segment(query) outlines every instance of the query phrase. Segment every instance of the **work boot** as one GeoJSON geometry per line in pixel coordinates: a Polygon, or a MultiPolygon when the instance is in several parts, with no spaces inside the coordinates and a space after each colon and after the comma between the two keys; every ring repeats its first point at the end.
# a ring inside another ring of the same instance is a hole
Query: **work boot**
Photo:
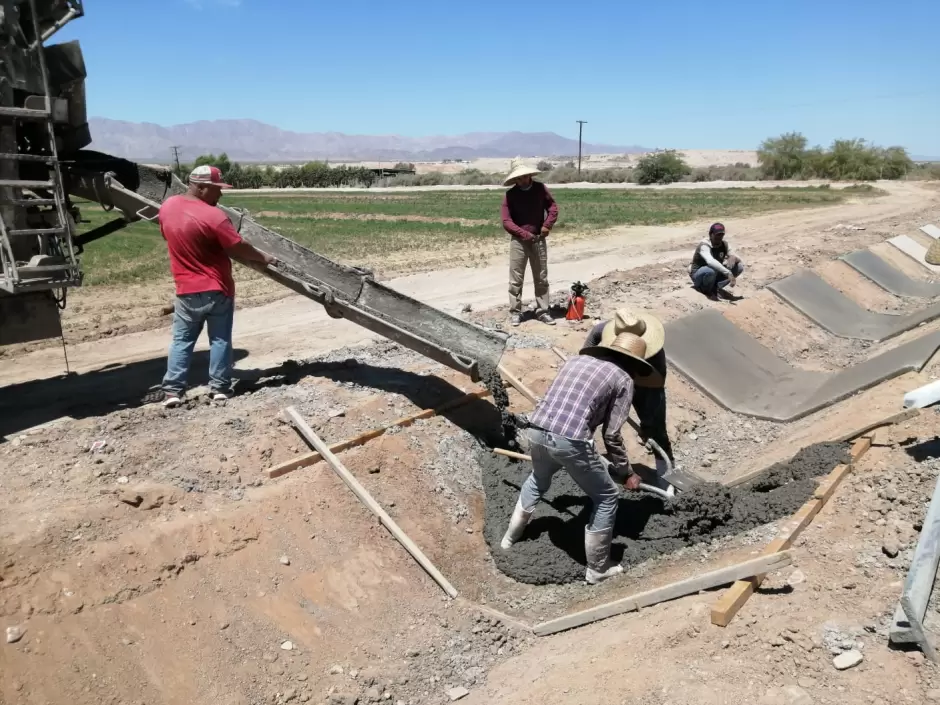
{"type": "Polygon", "coordinates": [[[526,511],[522,506],[520,498],[517,502],[513,513],[510,520],[509,526],[500,544],[503,550],[509,550],[515,542],[521,538],[524,531],[532,516],[534,510],[526,511]]]}
{"type": "Polygon", "coordinates": [[[600,531],[591,531],[585,528],[585,550],[587,567],[585,580],[589,584],[594,585],[615,576],[622,574],[623,570],[622,565],[610,565],[610,550],[613,533],[613,528],[600,531]]]}
{"type": "Polygon", "coordinates": [[[510,324],[514,327],[518,327],[521,323],[521,314],[517,313],[513,313],[510,317],[510,324]]]}
{"type": "Polygon", "coordinates": [[[552,326],[556,325],[556,322],[548,312],[543,312],[537,316],[537,320],[542,323],[548,325],[552,326]]]}

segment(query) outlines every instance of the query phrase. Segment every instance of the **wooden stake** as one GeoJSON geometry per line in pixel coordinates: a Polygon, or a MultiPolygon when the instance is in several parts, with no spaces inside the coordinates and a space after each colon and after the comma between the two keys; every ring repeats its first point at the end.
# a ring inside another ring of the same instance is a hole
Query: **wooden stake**
{"type": "MultiPolygon", "coordinates": [[[[830,498],[839,484],[850,471],[853,464],[867,452],[871,446],[871,439],[866,437],[856,441],[850,453],[851,465],[837,465],[815,491],[813,498],[806,502],[797,513],[782,526],[777,536],[763,551],[763,555],[770,555],[788,549],[830,498]]],[[[765,575],[756,575],[748,579],[736,581],[713,606],[711,612],[711,622],[718,626],[727,626],[764,579],[765,575]]]]}
{"type": "Polygon", "coordinates": [[[458,593],[452,585],[437,569],[419,548],[384,510],[315,433],[293,407],[289,407],[284,411],[292,421],[298,431],[320,454],[359,499],[381,522],[399,542],[450,597],[455,598],[458,593]]]}
{"type": "MultiPolygon", "coordinates": [[[[338,442],[329,447],[331,452],[336,453],[357,446],[382,435],[392,428],[411,426],[416,420],[430,418],[466,404],[472,401],[487,397],[491,392],[487,388],[464,395],[433,409],[427,409],[405,417],[400,418],[385,426],[361,434],[353,438],[338,442]]],[[[265,475],[269,478],[276,478],[303,467],[314,464],[322,459],[320,453],[316,452],[304,454],[283,462],[264,471],[265,475]]]]}
{"type": "Polygon", "coordinates": [[[508,370],[504,365],[499,364],[497,370],[504,379],[534,405],[538,404],[540,400],[536,395],[508,370]]]}
{"type": "Polygon", "coordinates": [[[544,636],[577,627],[645,607],[725,584],[760,573],[765,573],[778,570],[792,563],[792,555],[788,552],[781,552],[770,555],[763,555],[738,564],[713,571],[651,590],[635,594],[618,600],[535,625],[532,630],[536,635],[544,636]]]}

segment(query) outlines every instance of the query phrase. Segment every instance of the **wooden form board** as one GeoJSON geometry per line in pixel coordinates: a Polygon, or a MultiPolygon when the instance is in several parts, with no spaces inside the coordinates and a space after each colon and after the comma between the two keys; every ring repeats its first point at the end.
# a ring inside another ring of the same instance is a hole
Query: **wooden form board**
{"type": "Polygon", "coordinates": [[[789,552],[776,552],[756,557],[740,563],[636,594],[601,605],[535,625],[532,630],[539,637],[578,627],[601,620],[718,586],[760,573],[765,574],[791,564],[793,558],[789,552]]]}
{"type": "MultiPolygon", "coordinates": [[[[372,430],[329,446],[329,450],[334,453],[358,446],[382,435],[392,428],[409,426],[419,420],[433,417],[490,395],[490,390],[482,389],[464,395],[433,409],[427,409],[405,417],[400,418],[383,427],[372,430]]],[[[322,459],[320,452],[309,452],[283,462],[264,471],[265,475],[269,478],[276,478],[300,468],[314,464],[322,459]]]]}
{"type": "Polygon", "coordinates": [[[329,449],[292,406],[284,411],[297,430],[311,445],[315,447],[334,471],[369,511],[373,513],[394,537],[449,596],[455,598],[458,594],[455,588],[440,572],[421,550],[377,502],[355,477],[329,449]]]}
{"type": "MultiPolygon", "coordinates": [[[[802,508],[781,527],[776,538],[765,549],[762,555],[768,555],[788,549],[831,497],[837,487],[851,470],[852,465],[860,459],[871,447],[871,438],[863,437],[855,442],[850,453],[851,459],[850,465],[837,465],[816,489],[812,498],[805,503],[802,508]]],[[[748,579],[736,581],[713,606],[711,612],[711,622],[718,626],[727,626],[757,588],[763,581],[765,575],[757,575],[748,579]]]]}

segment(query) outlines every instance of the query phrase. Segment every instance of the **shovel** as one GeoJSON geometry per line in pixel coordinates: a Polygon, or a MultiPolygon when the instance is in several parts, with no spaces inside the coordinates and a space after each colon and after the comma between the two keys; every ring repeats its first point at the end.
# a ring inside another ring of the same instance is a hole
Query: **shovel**
{"type": "MultiPolygon", "coordinates": [[[[675,498],[675,494],[671,486],[669,490],[665,490],[658,487],[640,482],[637,489],[645,491],[664,499],[670,500],[675,498]]],[[[492,453],[519,460],[527,461],[531,462],[531,456],[513,451],[500,448],[494,448],[492,453]]],[[[605,467],[609,467],[609,461],[601,455],[600,458],[605,467]]]]}

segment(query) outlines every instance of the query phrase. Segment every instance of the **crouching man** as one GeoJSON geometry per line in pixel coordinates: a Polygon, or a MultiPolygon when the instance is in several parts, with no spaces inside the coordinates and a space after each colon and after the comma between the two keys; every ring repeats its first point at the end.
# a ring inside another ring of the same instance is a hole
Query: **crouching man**
{"type": "Polygon", "coordinates": [[[693,288],[716,301],[719,295],[731,299],[731,294],[725,291],[726,287],[734,287],[738,278],[744,271],[744,264],[737,255],[733,254],[725,238],[725,226],[720,223],[714,223],[709,230],[708,237],[702,240],[696,248],[689,269],[693,288]]]}
{"type": "Polygon", "coordinates": [[[632,471],[620,430],[628,418],[634,391],[634,377],[648,376],[653,369],[646,360],[646,344],[641,336],[623,332],[608,343],[584,348],[563,365],[544,398],[530,416],[527,430],[533,469],[523,486],[501,546],[506,551],[521,538],[539,500],[550,487],[554,473],[564,469],[592,501],[593,507],[585,532],[586,582],[595,584],[622,573],[622,566],[610,564],[610,552],[620,493],[619,483],[631,490],[636,490],[642,479],[632,471]],[[610,469],[596,450],[593,437],[598,426],[602,426],[610,469]]]}

